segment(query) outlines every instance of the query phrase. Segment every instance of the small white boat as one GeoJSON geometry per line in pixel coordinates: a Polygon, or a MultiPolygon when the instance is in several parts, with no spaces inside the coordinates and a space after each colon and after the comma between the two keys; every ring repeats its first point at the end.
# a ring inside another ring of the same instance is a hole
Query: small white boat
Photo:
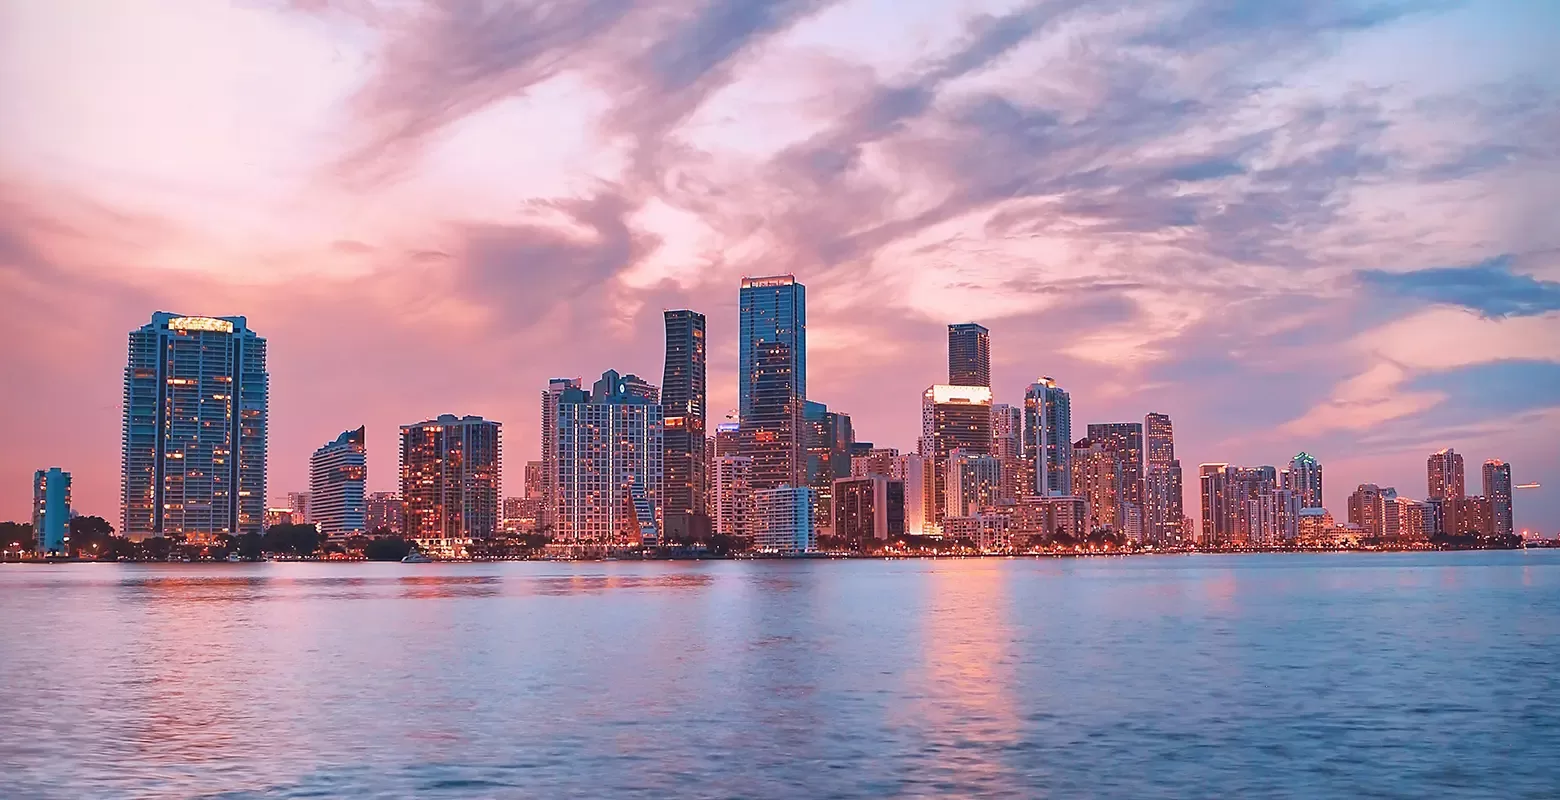
{"type": "Polygon", "coordinates": [[[413,550],[401,559],[402,563],[433,563],[432,559],[417,550],[413,550]]]}

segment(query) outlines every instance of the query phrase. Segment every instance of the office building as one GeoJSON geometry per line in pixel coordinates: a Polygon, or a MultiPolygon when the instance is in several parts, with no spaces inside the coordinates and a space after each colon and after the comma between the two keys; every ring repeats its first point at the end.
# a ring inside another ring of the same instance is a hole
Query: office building
{"type": "Polygon", "coordinates": [[[1441,501],[1458,500],[1466,497],[1465,488],[1464,458],[1449,447],[1433,454],[1427,460],[1428,499],[1441,501]]]}
{"type": "Polygon", "coordinates": [[[665,431],[664,482],[664,516],[667,535],[674,541],[688,541],[705,536],[710,530],[706,495],[707,479],[706,437],[707,401],[706,378],[706,320],[704,315],[690,310],[664,311],[665,352],[661,401],[665,431]]]}
{"type": "Polygon", "coordinates": [[[945,516],[970,517],[985,508],[997,505],[1001,497],[1002,476],[1001,463],[996,457],[956,448],[950,452],[947,460],[945,480],[947,498],[945,516]]]}
{"type": "Polygon", "coordinates": [[[751,458],[738,455],[721,455],[716,457],[713,465],[711,489],[712,499],[712,522],[715,533],[728,536],[748,536],[748,519],[752,512],[753,492],[751,484],[751,458]]]}
{"type": "Polygon", "coordinates": [[[371,533],[387,533],[401,535],[405,528],[404,510],[401,498],[395,492],[376,492],[368,495],[366,502],[366,520],[367,530],[371,533]]]}
{"type": "Polygon", "coordinates": [[[362,533],[367,530],[366,491],[366,450],[365,427],[340,433],[336,439],[316,450],[310,460],[309,512],[321,535],[336,536],[362,533]]]}
{"type": "Polygon", "coordinates": [[[1498,459],[1491,459],[1483,463],[1483,496],[1488,499],[1492,521],[1492,530],[1494,535],[1509,535],[1514,533],[1512,494],[1512,482],[1510,465],[1498,459]]]}
{"type": "Polygon", "coordinates": [[[1289,468],[1284,472],[1284,485],[1298,497],[1302,508],[1322,508],[1324,504],[1323,497],[1322,466],[1315,457],[1305,452],[1300,452],[1291,460],[1289,468]]]}
{"type": "Polygon", "coordinates": [[[503,502],[500,529],[506,534],[523,534],[535,532],[541,512],[541,499],[521,496],[519,497],[506,497],[503,502]]]}
{"type": "Polygon", "coordinates": [[[991,454],[1001,462],[1002,474],[1001,497],[1010,500],[1033,494],[1032,479],[1026,479],[1028,471],[1024,468],[1022,423],[1023,419],[1023,408],[1008,404],[993,404],[992,411],[993,444],[991,454]]]}
{"type": "Polygon", "coordinates": [[[1125,531],[1129,512],[1125,486],[1125,475],[1118,453],[1107,446],[1105,442],[1086,438],[1074,443],[1071,462],[1074,472],[1071,484],[1087,505],[1087,531],[1107,529],[1120,533],[1125,531]]]}
{"type": "Polygon", "coordinates": [[[288,492],[287,497],[287,506],[291,514],[291,524],[307,524],[311,521],[310,514],[310,492],[288,492]]]}
{"type": "Polygon", "coordinates": [[[1073,496],[1074,492],[1071,482],[1073,474],[1071,460],[1074,441],[1071,436],[1070,396],[1049,377],[1041,377],[1026,390],[1023,427],[1024,431],[1023,452],[1026,465],[1026,479],[1033,474],[1032,493],[1040,496],[1057,497],[1073,496]]]}
{"type": "Polygon", "coordinates": [[[558,498],[559,475],[558,470],[558,410],[563,394],[570,391],[580,391],[582,387],[581,378],[552,378],[541,395],[541,452],[542,474],[540,486],[542,491],[539,529],[550,532],[555,529],[558,498]]]}
{"type": "Polygon", "coordinates": [[[545,498],[546,469],[543,461],[527,461],[524,468],[524,498],[540,501],[545,498]]]}
{"type": "Polygon", "coordinates": [[[817,525],[812,513],[816,503],[811,487],[782,486],[776,488],[753,491],[753,510],[749,521],[754,548],[760,552],[780,554],[797,554],[817,550],[817,525]]]}
{"type": "Polygon", "coordinates": [[[128,362],[124,374],[122,442],[122,507],[121,534],[132,539],[179,534],[194,544],[215,543],[217,535],[261,532],[266,494],[268,395],[265,340],[247,328],[245,317],[192,317],[158,311],[150,323],[129,334],[128,362]]]}
{"type": "Polygon", "coordinates": [[[33,483],[33,507],[32,522],[36,552],[45,555],[67,555],[69,544],[69,523],[71,515],[71,474],[58,467],[51,467],[45,470],[36,470],[33,483]]]}
{"type": "Polygon", "coordinates": [[[422,542],[438,542],[491,538],[499,529],[500,516],[501,464],[500,423],[479,417],[446,414],[432,420],[400,427],[400,492],[403,508],[403,529],[405,537],[422,542]]]}
{"type": "Polygon", "coordinates": [[[873,448],[863,452],[857,452],[853,454],[851,461],[851,477],[862,477],[871,475],[894,476],[900,453],[896,448],[873,448]]]}
{"type": "Polygon", "coordinates": [[[805,287],[791,275],[743,278],[739,298],[739,414],[742,454],[752,458],[754,487],[802,486],[806,484],[806,463],[802,440],[803,413],[806,396],[806,318],[805,287]]]}
{"type": "Polygon", "coordinates": [[[1089,424],[1087,428],[1088,441],[1100,444],[1115,460],[1120,474],[1121,500],[1140,510],[1143,502],[1144,441],[1143,423],[1126,422],[1122,423],[1089,424]]]}
{"type": "Polygon", "coordinates": [[[715,434],[712,438],[713,442],[713,455],[717,457],[741,454],[740,422],[729,420],[716,424],[715,429],[715,434]]]}
{"type": "Polygon", "coordinates": [[[949,453],[959,448],[972,455],[989,455],[992,443],[991,422],[992,393],[989,387],[973,386],[933,385],[923,393],[921,455],[930,461],[933,472],[935,522],[939,523],[947,513],[946,480],[949,453]]]}
{"type": "Polygon", "coordinates": [[[991,388],[989,330],[982,326],[972,323],[948,325],[948,384],[958,386],[977,386],[991,388]]]}
{"type": "Polygon", "coordinates": [[[575,388],[562,392],[559,403],[559,487],[556,540],[571,545],[610,546],[655,546],[661,543],[664,520],[664,423],[662,407],[649,399],[638,382],[609,369],[588,393],[575,388]]]}
{"type": "Polygon", "coordinates": [[[904,481],[877,474],[867,476],[839,478],[833,483],[834,510],[833,535],[860,545],[863,541],[874,540],[880,542],[905,535],[905,486],[904,481]]]}
{"type": "Polygon", "coordinates": [[[1225,463],[1204,463],[1199,468],[1201,502],[1201,532],[1198,544],[1205,546],[1220,546],[1228,544],[1232,537],[1232,517],[1229,506],[1229,465],[1225,463]]]}

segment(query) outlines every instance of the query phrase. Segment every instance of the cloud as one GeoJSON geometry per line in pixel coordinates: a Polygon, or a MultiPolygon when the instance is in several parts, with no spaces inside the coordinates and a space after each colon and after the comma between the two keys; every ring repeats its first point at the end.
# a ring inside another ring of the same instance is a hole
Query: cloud
{"type": "Polygon", "coordinates": [[[1434,304],[1456,306],[1472,310],[1489,319],[1538,315],[1560,310],[1560,282],[1540,279],[1513,271],[1515,260],[1510,254],[1504,254],[1474,264],[1456,267],[1439,267],[1406,272],[1391,272],[1380,270],[1360,270],[1354,274],[1366,289],[1380,290],[1389,294],[1434,304]]]}

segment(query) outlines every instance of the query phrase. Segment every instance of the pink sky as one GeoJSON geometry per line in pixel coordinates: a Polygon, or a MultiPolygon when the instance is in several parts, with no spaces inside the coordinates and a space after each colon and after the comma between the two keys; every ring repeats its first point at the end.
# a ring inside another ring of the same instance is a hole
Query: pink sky
{"type": "Polygon", "coordinates": [[[158,311],[247,317],[271,348],[270,499],[305,488],[307,455],[345,429],[368,426],[371,490],[395,489],[396,426],[451,412],[503,421],[507,487],[518,493],[524,461],[537,458],[538,395],[550,376],[593,377],[609,367],[660,381],[660,311],[687,306],[710,316],[712,408],[735,407],[736,297],[740,276],[791,272],[808,285],[811,397],[852,415],[859,438],[913,450],[922,388],[943,379],[945,324],[973,320],[991,327],[997,401],[1017,402],[1033,377],[1052,374],[1073,393],[1074,426],[1170,413],[1189,480],[1201,461],[1281,465],[1303,448],[1325,463],[1328,505],[1340,515],[1351,487],[1366,480],[1423,496],[1425,455],[1447,445],[1467,455],[1471,489],[1485,457],[1512,461],[1516,479],[1546,486],[1517,496],[1517,525],[1560,531],[1560,183],[1560,88],[1544,37],[1560,14],[1534,3],[1229,3],[812,1],[493,3],[0,0],[0,336],[0,519],[27,517],[32,470],[57,465],[73,472],[76,509],[118,521],[120,394],[127,333],[158,311]]]}

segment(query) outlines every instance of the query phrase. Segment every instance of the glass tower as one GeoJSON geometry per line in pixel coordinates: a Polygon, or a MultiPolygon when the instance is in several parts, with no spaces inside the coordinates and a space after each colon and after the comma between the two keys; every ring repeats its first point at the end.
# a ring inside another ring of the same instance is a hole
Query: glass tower
{"type": "Polygon", "coordinates": [[[1024,431],[1023,456],[1033,474],[1033,490],[1036,495],[1052,497],[1072,495],[1072,451],[1070,395],[1050,377],[1042,377],[1028,387],[1026,393],[1023,424],[1024,431]]]}
{"type": "Polygon", "coordinates": [[[965,323],[948,325],[948,368],[950,385],[991,386],[989,333],[988,329],[976,323],[965,323]]]}
{"type": "Polygon", "coordinates": [[[677,538],[705,532],[707,525],[706,474],[706,317],[702,314],[687,310],[664,311],[665,335],[665,357],[661,397],[664,420],[664,481],[663,512],[668,534],[677,538]]]}
{"type": "Polygon", "coordinates": [[[803,440],[803,417],[806,394],[806,356],[805,287],[791,275],[743,279],[740,292],[739,409],[741,454],[752,458],[751,485],[756,489],[806,485],[807,474],[803,440]]]}
{"type": "Polygon", "coordinates": [[[150,323],[129,334],[129,358],[124,374],[122,445],[122,534],[133,539],[180,534],[194,543],[208,543],[220,534],[261,533],[266,492],[268,389],[265,340],[247,328],[245,317],[192,317],[157,311],[150,323]]]}

